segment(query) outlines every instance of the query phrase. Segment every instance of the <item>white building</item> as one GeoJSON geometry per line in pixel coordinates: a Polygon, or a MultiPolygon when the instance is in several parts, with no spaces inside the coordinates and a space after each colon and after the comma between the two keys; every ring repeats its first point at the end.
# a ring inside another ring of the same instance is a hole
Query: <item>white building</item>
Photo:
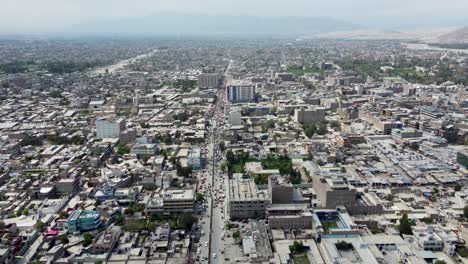
{"type": "Polygon", "coordinates": [[[238,102],[251,102],[255,100],[255,85],[250,82],[243,81],[239,80],[230,80],[226,86],[226,97],[227,101],[235,103],[238,102]]]}
{"type": "Polygon", "coordinates": [[[123,118],[118,119],[108,118],[98,118],[100,119],[96,119],[96,124],[97,138],[119,138],[120,134],[125,128],[125,122],[123,118]]]}

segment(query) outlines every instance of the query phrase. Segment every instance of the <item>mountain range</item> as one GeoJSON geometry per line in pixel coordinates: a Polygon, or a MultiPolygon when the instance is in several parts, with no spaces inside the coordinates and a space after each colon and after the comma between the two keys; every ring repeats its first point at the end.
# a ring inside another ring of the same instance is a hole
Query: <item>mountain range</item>
{"type": "Polygon", "coordinates": [[[186,14],[176,13],[159,13],[150,16],[134,18],[130,18],[102,21],[93,21],[75,25],[70,28],[65,29],[66,33],[77,34],[119,34],[142,35],[234,35],[270,35],[274,36],[295,35],[314,34],[324,32],[354,30],[362,28],[362,26],[335,19],[324,17],[266,17],[219,15],[186,14]]]}

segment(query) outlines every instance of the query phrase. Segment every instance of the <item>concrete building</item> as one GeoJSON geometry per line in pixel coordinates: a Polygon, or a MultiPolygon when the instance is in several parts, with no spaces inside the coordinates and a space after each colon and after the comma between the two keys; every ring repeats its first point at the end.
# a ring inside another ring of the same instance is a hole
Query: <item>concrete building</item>
{"type": "Polygon", "coordinates": [[[346,205],[356,205],[356,197],[357,191],[353,188],[344,182],[343,179],[334,175],[315,175],[312,177],[313,181],[313,187],[317,194],[317,198],[319,201],[319,206],[323,208],[335,209],[336,207],[346,205]]]}
{"type": "Polygon", "coordinates": [[[300,109],[295,109],[294,112],[294,120],[300,124],[304,124],[320,122],[325,120],[325,108],[306,109],[302,108],[300,109]]]}
{"type": "Polygon", "coordinates": [[[96,211],[92,211],[74,210],[67,219],[68,233],[77,232],[89,231],[97,229],[101,224],[100,218],[100,214],[96,211]]]}
{"type": "Polygon", "coordinates": [[[268,184],[270,199],[270,203],[273,204],[288,204],[293,203],[293,187],[291,184],[287,184],[279,182],[278,177],[272,176],[268,178],[268,184]]]}
{"type": "Polygon", "coordinates": [[[257,186],[254,181],[249,178],[244,179],[241,174],[234,174],[233,178],[228,180],[227,185],[227,203],[229,216],[232,218],[248,218],[257,217],[265,215],[265,211],[266,207],[269,203],[268,196],[266,190],[258,190],[257,186]]]}
{"type": "Polygon", "coordinates": [[[301,229],[312,229],[312,214],[307,205],[305,204],[272,204],[266,207],[266,212],[269,223],[269,226],[273,229],[282,229],[286,230],[301,229]]]}
{"type": "Polygon", "coordinates": [[[194,202],[195,198],[194,191],[191,189],[179,190],[181,189],[175,189],[173,190],[165,190],[162,194],[162,203],[164,212],[192,212],[193,210],[194,202]]]}
{"type": "Polygon", "coordinates": [[[233,103],[248,102],[256,101],[255,100],[256,97],[255,92],[256,92],[255,85],[249,82],[237,80],[231,80],[226,86],[226,100],[233,103]]]}
{"type": "Polygon", "coordinates": [[[121,133],[125,128],[125,122],[123,118],[114,119],[112,118],[97,118],[95,124],[96,122],[96,137],[99,138],[119,138],[121,133]]]}
{"type": "Polygon", "coordinates": [[[203,73],[199,75],[198,76],[198,87],[201,88],[215,88],[219,86],[220,82],[220,77],[218,73],[203,73]]]}

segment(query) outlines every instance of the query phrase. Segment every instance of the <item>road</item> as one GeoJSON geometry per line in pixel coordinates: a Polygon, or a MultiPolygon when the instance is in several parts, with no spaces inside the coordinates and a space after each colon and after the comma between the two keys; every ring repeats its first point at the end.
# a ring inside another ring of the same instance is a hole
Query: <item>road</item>
{"type": "MultiPolygon", "coordinates": [[[[206,262],[215,264],[224,262],[224,232],[226,212],[225,208],[224,185],[227,175],[220,172],[220,165],[223,160],[223,155],[219,147],[219,139],[224,123],[224,89],[220,89],[217,95],[217,101],[205,117],[211,122],[211,130],[208,134],[209,142],[206,146],[207,152],[206,151],[207,169],[202,177],[206,179],[204,186],[207,209],[201,220],[201,229],[204,234],[201,238],[199,244],[201,252],[196,254],[203,258],[202,264],[206,262]]],[[[230,61],[225,73],[226,79],[229,77],[229,70],[233,61],[230,61]]]]}

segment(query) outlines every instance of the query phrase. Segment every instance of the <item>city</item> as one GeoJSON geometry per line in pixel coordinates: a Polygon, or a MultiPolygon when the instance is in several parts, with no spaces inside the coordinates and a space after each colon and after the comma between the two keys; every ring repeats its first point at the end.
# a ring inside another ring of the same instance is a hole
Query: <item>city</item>
{"type": "MultiPolygon", "coordinates": [[[[377,38],[284,36],[211,37],[197,36],[70,37],[4,36],[0,35],[0,263],[17,264],[83,263],[160,264],[194,263],[361,264],[424,263],[441,264],[468,263],[468,49],[467,42],[426,43],[394,37],[377,38]]],[[[441,35],[448,39],[454,32],[441,35]]]]}

